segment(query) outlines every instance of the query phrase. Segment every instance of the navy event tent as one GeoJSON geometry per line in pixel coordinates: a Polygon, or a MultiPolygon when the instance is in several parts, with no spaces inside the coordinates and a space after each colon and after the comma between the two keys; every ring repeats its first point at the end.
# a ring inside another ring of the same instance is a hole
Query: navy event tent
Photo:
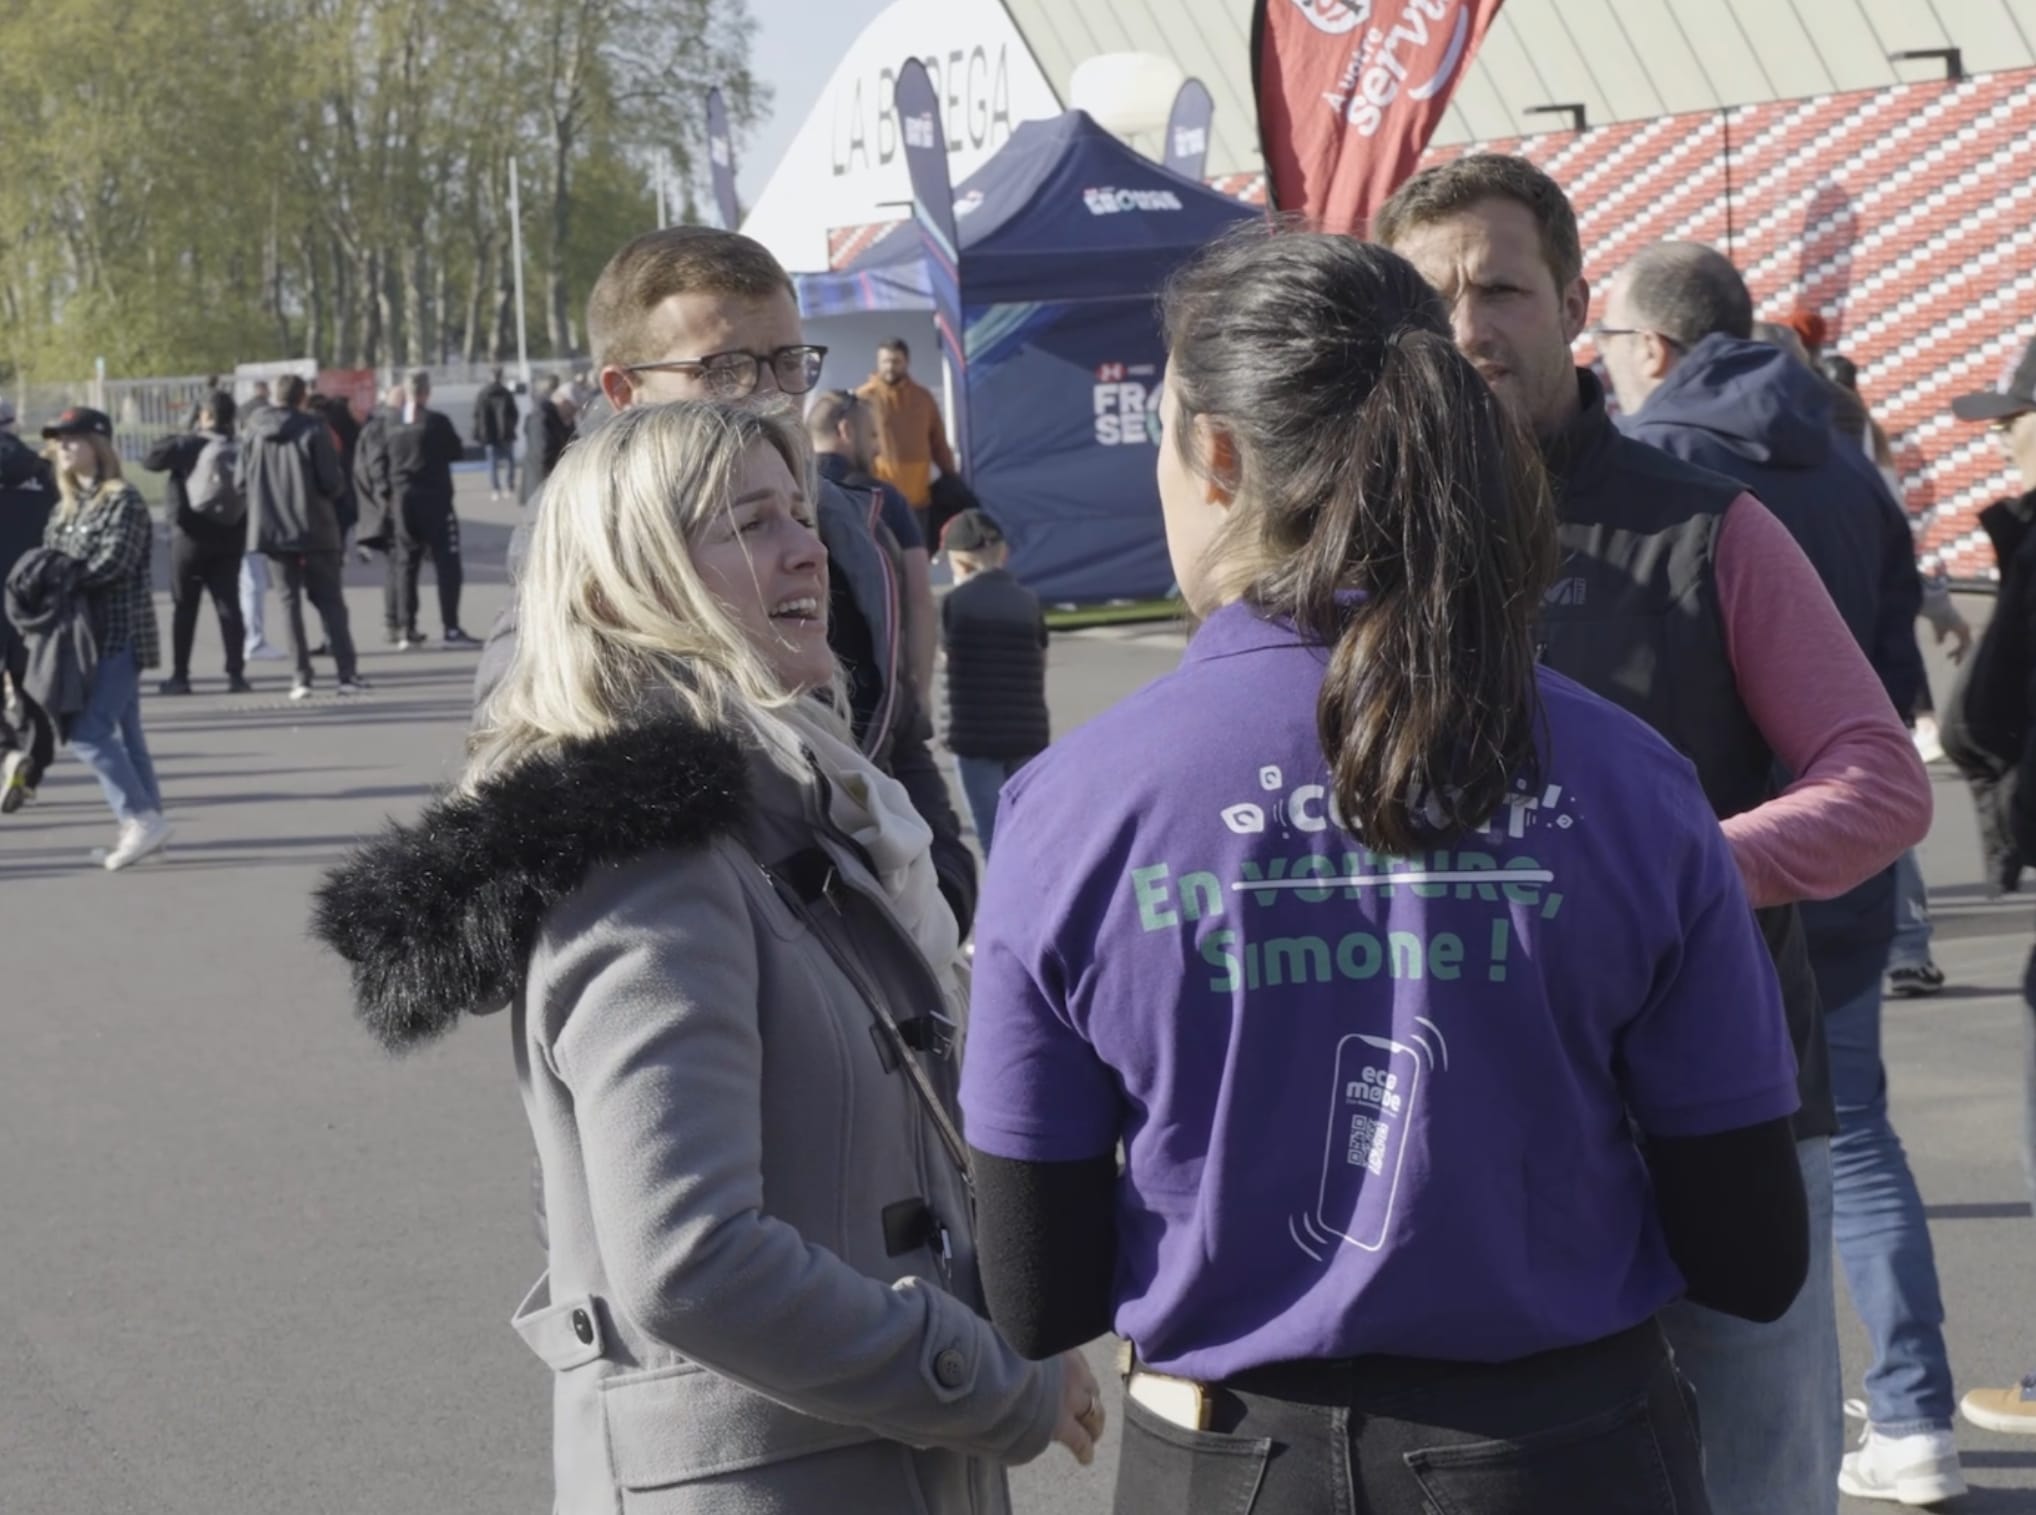
{"type": "MultiPolygon", "coordinates": [[[[962,461],[969,483],[1012,541],[1014,574],[1052,603],[1163,595],[1172,585],[1155,480],[1164,347],[1155,298],[1170,274],[1197,249],[1257,211],[1142,157],[1079,111],[1018,126],[1008,144],[955,191],[966,365],[955,377],[956,402],[968,406],[971,455],[962,461]]],[[[929,309],[933,303],[917,226],[898,225],[841,271],[797,277],[801,306],[810,318],[866,311],[929,309]]]]}

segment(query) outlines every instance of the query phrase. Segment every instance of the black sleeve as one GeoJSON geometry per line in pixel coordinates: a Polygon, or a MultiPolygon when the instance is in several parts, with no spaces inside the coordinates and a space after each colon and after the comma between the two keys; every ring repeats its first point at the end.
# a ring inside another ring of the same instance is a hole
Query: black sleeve
{"type": "Polygon", "coordinates": [[[430,429],[436,437],[436,446],[441,459],[449,465],[464,461],[466,449],[450,419],[434,411],[433,415],[436,425],[430,429]]]}
{"type": "Polygon", "coordinates": [[[978,884],[975,861],[964,839],[946,780],[933,755],[931,725],[909,677],[899,676],[896,691],[897,709],[889,765],[891,774],[905,788],[915,807],[933,831],[931,850],[941,891],[954,913],[963,939],[972,931],[978,884]]]}
{"type": "Polygon", "coordinates": [[[1922,583],[1916,566],[1914,536],[1902,508],[1883,491],[1877,503],[1883,514],[1885,538],[1876,623],[1870,660],[1903,722],[1912,720],[1926,688],[1926,673],[1915,624],[1921,613],[1922,583]]]}
{"type": "Polygon", "coordinates": [[[1116,1253],[1115,1205],[1118,1175],[1115,1155],[1074,1162],[1030,1163],[996,1157],[970,1149],[978,1201],[978,1252],[990,1319],[1024,1357],[1040,1361],[1096,1339],[1111,1330],[1116,1253]]]}
{"type": "MultiPolygon", "coordinates": [[[[2036,720],[2029,720],[2025,726],[2022,749],[2007,800],[2007,821],[2011,839],[2022,858],[2036,857],[2036,720]]],[[[2009,656],[2018,659],[2026,699],[2036,695],[2036,595],[2025,592],[2020,599],[2024,614],[2023,625],[1999,629],[2018,633],[2009,656]]],[[[2004,579],[2008,574],[2028,575],[2036,563],[2022,561],[2026,558],[2036,559],[2036,536],[2030,537],[2017,552],[2016,562],[2003,570],[2004,579]]],[[[2025,710],[2036,711],[2036,705],[2024,705],[2025,710]]],[[[1991,638],[1994,627],[1987,628],[1991,638]]]]}
{"type": "Polygon", "coordinates": [[[1807,1276],[1809,1261],[1808,1210],[1791,1122],[1786,1118],[1707,1136],[1648,1140],[1645,1153],[1670,1254],[1686,1279],[1688,1299],[1723,1313],[1764,1324],[1779,1319],[1795,1301],[1807,1276]]]}
{"type": "Polygon", "coordinates": [[[167,435],[158,439],[150,445],[142,460],[141,466],[146,470],[156,472],[179,472],[179,455],[183,445],[190,437],[178,435],[167,435]]]}

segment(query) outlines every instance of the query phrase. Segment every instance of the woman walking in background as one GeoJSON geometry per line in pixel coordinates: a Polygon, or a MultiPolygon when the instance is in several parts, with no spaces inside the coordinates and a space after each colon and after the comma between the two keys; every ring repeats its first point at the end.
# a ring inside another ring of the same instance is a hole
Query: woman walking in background
{"type": "Polygon", "coordinates": [[[1538,473],[1421,276],[1393,253],[1348,239],[1289,232],[1221,242],[1170,291],[1159,490],[1174,571],[1199,625],[1180,669],[1065,738],[1007,784],[981,910],[963,1088],[992,1318],[1035,1356],[1114,1329],[1133,1344],[1116,1508],[1124,1512],[1699,1515],[1708,1510],[1695,1419],[1655,1314],[1679,1295],[1755,1320],[1779,1318],[1800,1291],[1808,1253],[1806,1205],[1788,1117],[1797,1108],[1796,1071],[1775,976],[1723,835],[1688,762],[1639,722],[1536,663],[1534,623],[1555,564],[1555,521],[1538,473]]]}
{"type": "Polygon", "coordinates": [[[42,430],[52,445],[59,499],[45,532],[44,546],[77,564],[76,586],[84,594],[98,648],[85,705],[68,734],[71,749],[94,771],[120,826],[116,844],[102,860],[108,871],[118,871],[162,849],[171,836],[141,722],[140,681],[144,671],[159,666],[159,636],[151,593],[152,520],[139,493],[124,480],[109,416],[92,408],[71,407],[42,430]]]}

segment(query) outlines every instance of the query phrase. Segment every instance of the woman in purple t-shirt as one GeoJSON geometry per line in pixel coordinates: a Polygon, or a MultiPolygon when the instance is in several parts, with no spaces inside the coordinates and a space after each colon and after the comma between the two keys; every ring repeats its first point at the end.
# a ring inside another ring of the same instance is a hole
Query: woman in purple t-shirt
{"type": "Polygon", "coordinates": [[[1706,1511],[1695,1415],[1653,1316],[1681,1295],[1754,1320],[1781,1316],[1805,1276],[1807,1217],[1789,1126],[1797,1083],[1777,986],[1726,843],[1687,762],[1645,726],[1535,663],[1534,617],[1556,567],[1555,525],[1538,470],[1418,274],[1392,253],[1347,239],[1292,232],[1226,240],[1181,275],[1170,293],[1160,488],[1175,571],[1199,625],[1180,669],[1081,729],[1007,785],[981,913],[963,1091],[992,1315],[1024,1352],[1043,1357],[1113,1329],[1132,1346],[1119,1510],[1646,1515],[1706,1511]]]}

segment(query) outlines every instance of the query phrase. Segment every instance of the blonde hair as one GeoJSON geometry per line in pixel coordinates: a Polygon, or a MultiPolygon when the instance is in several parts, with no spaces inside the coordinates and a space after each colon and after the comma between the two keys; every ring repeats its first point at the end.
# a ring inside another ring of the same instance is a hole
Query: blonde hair
{"type": "Polygon", "coordinates": [[[803,772],[800,744],[782,713],[804,694],[783,686],[762,655],[705,585],[692,561],[691,540],[711,518],[732,508],[745,453],[761,443],[776,450],[811,499],[812,460],[795,420],[756,409],[716,402],[686,401],[626,409],[566,450],[544,487],[518,592],[519,632],[515,655],[472,740],[463,787],[470,793],[489,777],[571,741],[606,734],[661,708],[681,710],[709,729],[737,728],[793,773],[803,772]]]}
{"type": "MultiPolygon", "coordinates": [[[[84,490],[79,478],[63,466],[57,439],[52,439],[44,454],[53,467],[60,497],[56,512],[59,519],[66,520],[75,515],[84,498],[84,490]]],[[[110,440],[95,433],[77,433],[92,445],[96,466],[95,487],[102,488],[109,483],[123,480],[122,463],[110,440]]]]}

